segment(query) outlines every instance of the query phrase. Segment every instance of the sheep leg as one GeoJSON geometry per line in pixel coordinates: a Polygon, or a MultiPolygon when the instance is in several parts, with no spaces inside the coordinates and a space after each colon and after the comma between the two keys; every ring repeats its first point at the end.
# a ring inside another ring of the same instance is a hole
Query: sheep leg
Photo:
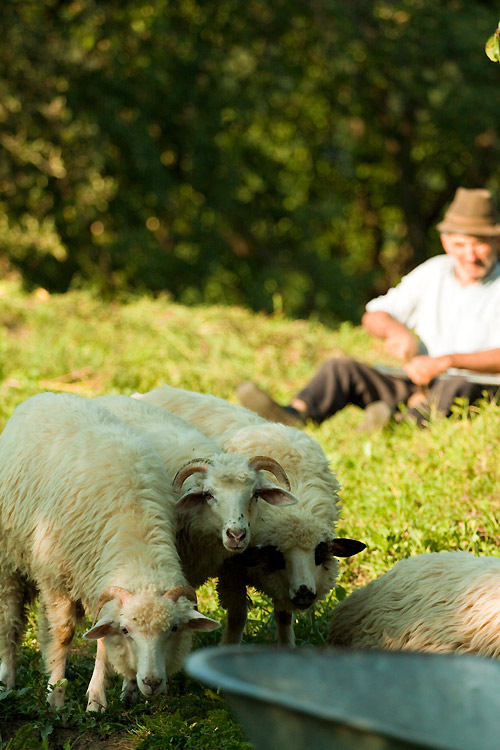
{"type": "Polygon", "coordinates": [[[279,610],[275,609],[274,614],[277,626],[277,635],[278,633],[277,641],[279,646],[294,647],[295,645],[295,639],[294,630],[292,622],[292,613],[287,611],[279,610]]]}
{"type": "Polygon", "coordinates": [[[107,702],[105,689],[106,685],[107,656],[104,638],[97,639],[97,649],[93,673],[87,690],[88,702],[86,711],[104,712],[107,707],[107,702]]]}
{"type": "Polygon", "coordinates": [[[231,604],[227,611],[227,622],[221,638],[221,644],[239,644],[241,641],[246,623],[247,617],[247,611],[246,600],[243,606],[231,604]]]}
{"type": "Polygon", "coordinates": [[[64,703],[66,685],[65,670],[68,651],[74,635],[76,622],[76,605],[69,598],[63,595],[45,596],[42,605],[39,618],[39,635],[40,647],[44,658],[45,670],[49,675],[47,701],[52,707],[61,708],[64,703]]]}
{"type": "Polygon", "coordinates": [[[14,688],[16,681],[16,660],[18,648],[26,625],[25,598],[25,587],[19,573],[2,561],[0,565],[2,572],[2,578],[0,590],[0,671],[0,690],[14,688]]]}
{"type": "Polygon", "coordinates": [[[221,644],[240,644],[247,619],[247,602],[246,583],[244,579],[241,575],[241,570],[236,569],[232,570],[231,565],[228,564],[220,573],[217,585],[217,590],[220,602],[222,607],[227,610],[227,621],[221,639],[221,644]]]}

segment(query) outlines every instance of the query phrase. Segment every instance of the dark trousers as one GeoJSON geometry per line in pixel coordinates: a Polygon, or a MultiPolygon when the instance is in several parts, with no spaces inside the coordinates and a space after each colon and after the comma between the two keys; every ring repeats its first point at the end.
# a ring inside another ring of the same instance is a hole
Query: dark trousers
{"type": "Polygon", "coordinates": [[[425,393],[426,403],[413,411],[419,422],[427,411],[433,406],[446,416],[451,415],[451,407],[456,398],[464,397],[471,403],[481,398],[485,391],[492,398],[496,395],[499,389],[498,385],[474,383],[461,376],[452,376],[434,380],[423,390],[404,377],[396,377],[383,373],[368,365],[349,358],[334,358],[326,362],[308,384],[297,394],[297,398],[301,399],[307,404],[307,417],[315,422],[320,423],[347,405],[352,404],[364,408],[375,401],[384,401],[394,413],[400,403],[407,403],[411,396],[420,391],[425,393]]]}

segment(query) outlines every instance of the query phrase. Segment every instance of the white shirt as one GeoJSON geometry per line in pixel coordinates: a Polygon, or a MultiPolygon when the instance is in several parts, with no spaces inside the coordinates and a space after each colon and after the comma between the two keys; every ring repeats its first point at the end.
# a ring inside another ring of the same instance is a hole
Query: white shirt
{"type": "Polygon", "coordinates": [[[453,259],[447,255],[439,255],[429,259],[402,278],[401,282],[385,294],[370,301],[366,306],[367,312],[384,311],[415,332],[424,347],[422,352],[434,356],[457,353],[465,353],[500,348],[500,261],[486,278],[463,287],[455,276],[453,259]]]}

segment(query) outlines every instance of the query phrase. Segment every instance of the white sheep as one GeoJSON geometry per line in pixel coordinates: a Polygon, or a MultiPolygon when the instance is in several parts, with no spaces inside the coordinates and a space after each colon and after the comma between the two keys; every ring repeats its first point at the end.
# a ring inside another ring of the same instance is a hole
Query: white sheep
{"type": "Polygon", "coordinates": [[[228,609],[228,621],[223,637],[225,643],[236,643],[240,641],[247,614],[246,586],[251,585],[271,597],[274,605],[280,645],[293,645],[292,611],[304,610],[326,595],[335,585],[338,569],[334,556],[347,556],[360,551],[365,545],[352,540],[337,539],[334,529],[340,513],[339,485],[318,442],[301,430],[265,420],[253,412],[211,395],[192,392],[165,385],[145,394],[134,394],[136,398],[159,406],[183,417],[221,445],[224,451],[240,453],[247,456],[262,454],[274,458],[287,474],[293,494],[299,501],[296,505],[277,510],[267,506],[260,506],[258,522],[254,525],[251,549],[241,557],[227,560],[219,577],[219,593],[222,605],[228,609]]]}
{"type": "MultiPolygon", "coordinates": [[[[25,625],[26,580],[37,587],[40,603],[40,644],[49,678],[48,701],[53,707],[63,706],[66,682],[64,678],[67,653],[74,634],[77,610],[81,604],[86,612],[98,615],[97,623],[85,634],[87,638],[102,638],[111,666],[124,677],[123,699],[133,698],[137,688],[148,697],[165,691],[167,675],[179,669],[189,649],[192,629],[213,629],[219,625],[191,608],[196,596],[183,574],[175,545],[175,512],[169,497],[169,478],[161,461],[149,443],[102,407],[76,395],[46,393],[31,397],[15,409],[0,437],[0,660],[0,679],[8,689],[16,682],[16,653],[25,625]]],[[[106,707],[103,669],[89,689],[89,709],[106,707]]]]}
{"type": "Polygon", "coordinates": [[[196,588],[210,577],[217,577],[225,559],[243,551],[250,541],[252,525],[262,502],[275,506],[296,503],[297,499],[286,489],[268,480],[265,474],[270,472],[288,488],[288,478],[278,462],[269,457],[253,455],[249,458],[233,452],[224,453],[219,445],[194,426],[180,417],[152,404],[121,395],[110,395],[94,398],[95,402],[111,411],[129,426],[146,436],[164,463],[167,473],[172,477],[174,495],[179,498],[175,506],[178,510],[177,547],[188,581],[196,588]]]}
{"type": "Polygon", "coordinates": [[[495,557],[476,557],[464,551],[449,551],[422,554],[399,561],[388,571],[378,578],[355,590],[334,609],[327,639],[328,645],[375,649],[471,653],[496,658],[500,657],[500,559],[495,557]]]}

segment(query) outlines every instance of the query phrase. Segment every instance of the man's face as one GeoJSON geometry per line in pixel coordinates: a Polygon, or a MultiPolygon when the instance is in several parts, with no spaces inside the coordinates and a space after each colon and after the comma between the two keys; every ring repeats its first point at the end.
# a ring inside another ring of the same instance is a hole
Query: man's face
{"type": "Polygon", "coordinates": [[[446,253],[454,258],[457,278],[464,285],[476,282],[487,276],[493,268],[497,260],[500,244],[500,238],[453,233],[441,234],[441,242],[446,253]]]}

